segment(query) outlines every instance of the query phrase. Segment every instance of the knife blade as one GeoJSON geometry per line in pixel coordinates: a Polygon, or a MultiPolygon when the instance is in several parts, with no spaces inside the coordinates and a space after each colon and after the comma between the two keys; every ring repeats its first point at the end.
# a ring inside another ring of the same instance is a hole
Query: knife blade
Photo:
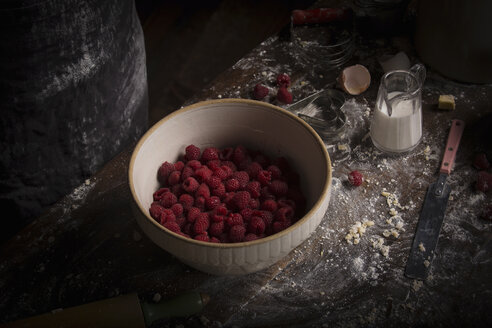
{"type": "Polygon", "coordinates": [[[464,121],[453,119],[451,125],[441,166],[439,171],[440,173],[438,180],[429,186],[420,215],[412,245],[405,269],[405,275],[410,278],[423,280],[427,277],[436,249],[451,189],[446,181],[452,170],[458,148],[465,125],[464,121]]]}

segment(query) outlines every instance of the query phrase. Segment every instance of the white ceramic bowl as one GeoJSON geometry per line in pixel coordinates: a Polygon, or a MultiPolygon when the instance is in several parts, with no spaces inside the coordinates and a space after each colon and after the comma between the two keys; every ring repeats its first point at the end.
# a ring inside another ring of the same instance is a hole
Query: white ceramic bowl
{"type": "Polygon", "coordinates": [[[330,158],[321,139],[311,127],[298,117],[279,107],[263,102],[240,99],[223,99],[202,102],[180,109],[164,118],[153,126],[141,139],[134,150],[129,167],[129,184],[134,200],[134,210],[137,222],[151,240],[186,264],[199,270],[216,275],[239,275],[258,271],[268,267],[281,259],[306,239],[318,226],[326,211],[329,203],[332,177],[330,158]],[[301,188],[306,198],[308,211],[305,216],[288,228],[276,234],[253,241],[237,243],[208,243],[187,238],[169,231],[162,226],[149,215],[149,208],[153,199],[152,194],[159,186],[156,176],[157,169],[164,161],[175,162],[188,144],[193,144],[203,149],[212,146],[220,148],[241,144],[254,149],[260,150],[272,157],[285,156],[301,177],[301,188]]]}

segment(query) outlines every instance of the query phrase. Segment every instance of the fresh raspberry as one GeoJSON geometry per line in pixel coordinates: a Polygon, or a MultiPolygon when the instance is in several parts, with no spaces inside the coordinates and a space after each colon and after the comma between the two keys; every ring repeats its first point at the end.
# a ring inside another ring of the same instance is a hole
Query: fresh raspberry
{"type": "Polygon", "coordinates": [[[187,178],[192,177],[193,177],[194,173],[194,169],[188,166],[185,166],[182,171],[181,174],[181,181],[185,181],[187,178]]]}
{"type": "Polygon", "coordinates": [[[260,208],[263,210],[267,211],[274,212],[277,210],[278,206],[277,202],[275,200],[271,199],[266,199],[266,200],[262,202],[260,208]]]}
{"type": "Polygon", "coordinates": [[[200,159],[201,152],[200,148],[192,144],[185,148],[185,158],[187,161],[198,160],[200,159]]]}
{"type": "Polygon", "coordinates": [[[231,227],[235,225],[243,225],[243,217],[238,213],[229,213],[229,214],[226,219],[227,224],[231,227]]]}
{"type": "Polygon", "coordinates": [[[207,184],[206,183],[202,183],[198,188],[195,193],[195,198],[201,197],[200,196],[205,198],[206,199],[210,197],[210,190],[207,184]]]}
{"type": "Polygon", "coordinates": [[[229,208],[233,208],[235,205],[234,201],[235,193],[236,192],[226,192],[223,198],[222,197],[222,202],[229,208]]]}
{"type": "Polygon", "coordinates": [[[219,215],[224,216],[228,214],[228,210],[226,206],[223,204],[221,204],[219,205],[213,209],[213,213],[219,215]]]}
{"type": "Polygon", "coordinates": [[[174,221],[168,221],[163,224],[164,228],[165,228],[175,233],[181,232],[181,229],[178,223],[174,221]]]}
{"type": "Polygon", "coordinates": [[[289,188],[286,182],[285,182],[281,180],[274,180],[270,183],[269,188],[269,189],[274,195],[278,196],[282,196],[286,194],[287,194],[289,188]]]}
{"type": "Polygon", "coordinates": [[[221,222],[226,220],[226,216],[222,215],[214,214],[216,213],[211,213],[210,215],[212,223],[213,222],[221,222]]]}
{"type": "Polygon", "coordinates": [[[160,201],[165,193],[170,192],[170,189],[168,188],[161,188],[159,189],[153,193],[153,200],[156,201],[160,201]]]}
{"type": "Polygon", "coordinates": [[[178,201],[181,205],[182,204],[184,210],[187,211],[192,207],[194,203],[194,199],[191,195],[187,194],[183,194],[179,197],[178,201]]]}
{"type": "Polygon", "coordinates": [[[252,181],[248,182],[245,188],[245,190],[249,192],[251,196],[251,197],[256,198],[260,197],[261,193],[261,184],[257,181],[252,181]]]}
{"type": "Polygon", "coordinates": [[[244,240],[246,242],[256,240],[260,238],[256,235],[257,234],[252,233],[249,233],[245,235],[244,240]]]}
{"type": "Polygon", "coordinates": [[[180,161],[176,161],[178,162],[174,163],[174,167],[175,171],[182,171],[185,166],[184,162],[180,161]]]}
{"type": "Polygon", "coordinates": [[[239,166],[239,164],[247,160],[248,156],[248,152],[246,148],[244,146],[240,145],[236,147],[235,146],[234,152],[232,158],[233,161],[236,166],[239,166]]]}
{"type": "Polygon", "coordinates": [[[225,186],[226,191],[230,192],[231,191],[235,191],[239,189],[240,187],[240,183],[237,179],[233,178],[229,178],[231,179],[226,180],[224,184],[225,186]]]}
{"type": "Polygon", "coordinates": [[[229,161],[232,157],[234,150],[234,148],[230,147],[225,147],[227,148],[223,148],[219,153],[219,159],[222,161],[229,161]]]}
{"type": "Polygon", "coordinates": [[[176,218],[183,216],[184,210],[183,205],[179,203],[175,203],[170,207],[171,211],[175,214],[176,218]]]}
{"type": "Polygon", "coordinates": [[[187,220],[192,223],[195,222],[196,218],[200,215],[201,212],[199,208],[195,207],[191,207],[188,211],[187,216],[187,220]]]}
{"type": "Polygon", "coordinates": [[[204,149],[202,153],[201,158],[202,163],[205,163],[209,161],[219,159],[219,151],[217,148],[213,147],[209,147],[205,149],[204,149]]]}
{"type": "Polygon", "coordinates": [[[297,206],[296,202],[294,200],[290,199],[281,198],[283,199],[278,199],[277,204],[278,204],[278,208],[285,207],[290,207],[295,211],[297,206]]]}
{"type": "Polygon", "coordinates": [[[252,209],[259,209],[260,205],[260,204],[259,200],[255,198],[251,198],[251,200],[249,202],[248,207],[252,209]]]}
{"type": "Polygon", "coordinates": [[[230,241],[228,232],[225,232],[221,234],[218,238],[219,239],[221,243],[229,243],[230,241]]]}
{"type": "Polygon", "coordinates": [[[211,189],[216,188],[222,183],[221,179],[217,176],[212,175],[206,182],[207,184],[211,189]]]}
{"type": "Polygon", "coordinates": [[[167,192],[162,195],[162,197],[159,202],[161,206],[162,206],[165,208],[169,208],[177,202],[177,198],[175,194],[171,192],[167,192]]]}
{"type": "Polygon", "coordinates": [[[206,200],[205,205],[208,210],[211,210],[218,206],[221,202],[219,197],[217,196],[212,196],[208,198],[206,198],[206,200]]]}
{"type": "Polygon", "coordinates": [[[235,225],[231,227],[229,231],[229,238],[231,242],[241,242],[244,238],[246,230],[246,228],[242,225],[235,225]]]}
{"type": "Polygon", "coordinates": [[[217,196],[222,199],[225,195],[226,194],[226,190],[225,185],[221,183],[220,185],[215,188],[212,189],[211,192],[212,195],[217,196]]]}
{"type": "Polygon", "coordinates": [[[473,165],[476,169],[481,170],[487,170],[490,166],[490,164],[485,153],[477,153],[474,158],[473,165]]]}
{"type": "Polygon", "coordinates": [[[176,218],[173,212],[169,209],[164,209],[162,212],[160,219],[161,226],[167,222],[171,221],[175,221],[176,219],[176,218]]]}
{"type": "Polygon", "coordinates": [[[240,191],[236,193],[235,193],[233,198],[233,202],[236,207],[240,210],[245,208],[248,207],[251,196],[248,191],[240,191]]]}
{"type": "Polygon", "coordinates": [[[209,242],[209,236],[205,233],[200,233],[202,234],[198,234],[193,238],[196,240],[200,241],[209,242]]]}
{"type": "Polygon", "coordinates": [[[206,210],[205,209],[206,198],[202,196],[199,196],[195,198],[194,206],[198,208],[202,211],[206,210]]]}
{"type": "Polygon", "coordinates": [[[213,173],[207,166],[203,166],[195,170],[195,176],[199,182],[206,182],[212,175],[213,173]]]}
{"type": "Polygon", "coordinates": [[[207,166],[212,172],[219,168],[221,165],[221,161],[218,159],[214,160],[212,160],[207,162],[206,164],[207,166]]]}
{"type": "Polygon", "coordinates": [[[284,230],[290,226],[291,224],[290,220],[285,220],[287,221],[277,221],[273,222],[272,227],[273,233],[277,233],[284,230]]]}
{"type": "Polygon", "coordinates": [[[479,171],[478,174],[477,180],[475,185],[476,189],[485,193],[492,187],[492,175],[485,171],[479,171]]]}
{"type": "Polygon", "coordinates": [[[263,186],[261,189],[261,194],[260,198],[263,202],[264,201],[268,199],[272,199],[274,200],[276,199],[275,195],[272,194],[268,186],[263,186]]]}
{"type": "Polygon", "coordinates": [[[184,188],[183,188],[181,183],[176,184],[171,187],[171,192],[177,197],[181,196],[185,192],[184,188]]]}
{"type": "Polygon", "coordinates": [[[268,95],[269,91],[268,87],[265,86],[261,84],[256,84],[253,90],[253,95],[254,99],[258,100],[262,100],[263,99],[268,95]]]}
{"type": "Polygon", "coordinates": [[[272,222],[274,218],[274,214],[271,212],[263,210],[256,210],[254,211],[253,212],[253,216],[257,216],[261,218],[265,223],[267,226],[272,223],[272,222]]]}
{"type": "Polygon", "coordinates": [[[186,163],[186,167],[187,166],[191,168],[195,171],[199,168],[203,166],[202,165],[200,161],[198,160],[191,160],[186,163]]]}
{"type": "Polygon", "coordinates": [[[277,210],[275,213],[275,219],[278,221],[284,221],[292,219],[294,216],[294,211],[292,207],[286,206],[287,207],[282,207],[278,209],[277,210]]]}
{"type": "Polygon", "coordinates": [[[193,232],[197,235],[206,233],[210,225],[210,221],[209,218],[208,213],[200,213],[197,217],[193,225],[193,232]]]}
{"type": "Polygon", "coordinates": [[[179,171],[174,171],[170,173],[168,179],[168,185],[172,186],[177,184],[180,182],[181,176],[181,172],[179,171]]]}
{"type": "Polygon", "coordinates": [[[180,228],[180,230],[184,228],[185,224],[187,223],[187,219],[183,216],[179,217],[177,217],[175,222],[177,223],[180,228]]]}
{"type": "Polygon", "coordinates": [[[192,234],[192,230],[193,224],[189,222],[187,222],[182,229],[183,234],[189,238],[192,238],[190,237],[192,234]]]}
{"type": "Polygon", "coordinates": [[[244,189],[249,181],[249,176],[247,172],[245,171],[237,171],[232,174],[232,178],[238,179],[241,190],[242,189],[244,189]]]}
{"type": "Polygon", "coordinates": [[[156,221],[160,221],[160,218],[164,209],[158,202],[153,202],[150,207],[149,212],[149,213],[153,219],[154,218],[156,221]]]}
{"type": "Polygon", "coordinates": [[[193,193],[198,189],[200,185],[197,180],[193,177],[189,177],[184,180],[182,184],[184,190],[189,193],[193,193]]]}
{"type": "Polygon", "coordinates": [[[221,243],[220,239],[219,239],[215,237],[211,237],[209,241],[209,242],[214,243],[221,243]]]}
{"type": "Polygon", "coordinates": [[[292,94],[284,87],[280,87],[278,90],[277,94],[277,98],[281,103],[288,104],[292,103],[293,99],[292,94]]]}
{"type": "Polygon", "coordinates": [[[269,165],[267,168],[267,172],[268,170],[271,174],[272,179],[278,179],[282,176],[282,172],[280,168],[278,166],[274,165],[269,165]]]}
{"type": "Polygon", "coordinates": [[[209,229],[209,234],[212,236],[219,237],[224,231],[225,225],[224,221],[219,221],[217,222],[212,222],[209,229]]]}
{"type": "Polygon", "coordinates": [[[236,171],[238,170],[236,165],[230,160],[225,160],[227,161],[222,161],[222,167],[225,166],[229,168],[230,169],[224,168],[227,172],[231,174],[236,171]]]}
{"type": "Polygon", "coordinates": [[[246,171],[251,179],[256,179],[258,173],[263,169],[261,165],[257,162],[254,161],[250,163],[246,169],[246,171]]]}
{"type": "Polygon", "coordinates": [[[227,179],[229,175],[227,171],[222,168],[219,168],[215,170],[214,169],[212,177],[213,175],[221,180],[225,180],[227,179]]]}
{"type": "Polygon", "coordinates": [[[168,178],[170,174],[170,173],[174,171],[174,164],[170,163],[166,161],[159,167],[157,175],[158,181],[159,181],[161,185],[167,185],[168,178]]]}
{"type": "Polygon", "coordinates": [[[363,180],[363,176],[359,171],[355,170],[351,172],[350,172],[348,176],[348,180],[351,185],[354,186],[359,186],[362,184],[363,180]]]}
{"type": "Polygon", "coordinates": [[[258,172],[257,179],[260,183],[262,185],[267,185],[270,183],[271,179],[271,172],[266,170],[260,170],[262,171],[258,172]]]}
{"type": "Polygon", "coordinates": [[[253,233],[257,235],[264,233],[265,229],[265,223],[262,218],[261,218],[257,216],[253,216],[250,221],[248,227],[248,232],[253,233]]]}
{"type": "Polygon", "coordinates": [[[279,87],[283,87],[286,88],[290,86],[291,81],[290,76],[284,73],[283,74],[279,74],[276,79],[277,84],[279,87]]]}
{"type": "Polygon", "coordinates": [[[224,172],[225,176],[225,178],[223,180],[228,178],[232,176],[232,175],[236,170],[237,169],[233,169],[233,167],[229,165],[226,165],[230,162],[224,162],[227,163],[223,165],[222,165],[220,169],[224,172]]]}
{"type": "Polygon", "coordinates": [[[241,210],[240,213],[242,215],[243,219],[243,221],[248,222],[251,218],[253,215],[253,209],[252,209],[248,207],[241,210]]]}

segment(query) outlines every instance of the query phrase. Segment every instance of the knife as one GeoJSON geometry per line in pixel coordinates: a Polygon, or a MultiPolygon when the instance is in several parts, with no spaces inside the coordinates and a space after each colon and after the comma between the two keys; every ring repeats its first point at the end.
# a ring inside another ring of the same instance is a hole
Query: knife
{"type": "Polygon", "coordinates": [[[451,173],[460,141],[465,125],[463,121],[455,119],[452,122],[440,170],[440,174],[438,180],[430,185],[427,191],[423,206],[417,226],[416,231],[410,253],[405,270],[405,275],[410,278],[423,280],[427,277],[434,255],[443,221],[448,200],[451,191],[450,187],[446,183],[447,176],[451,173]]]}

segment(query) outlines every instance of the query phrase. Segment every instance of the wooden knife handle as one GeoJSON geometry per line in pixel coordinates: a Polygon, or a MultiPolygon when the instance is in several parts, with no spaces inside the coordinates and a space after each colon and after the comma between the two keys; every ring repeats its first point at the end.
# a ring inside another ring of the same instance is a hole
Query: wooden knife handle
{"type": "Polygon", "coordinates": [[[442,163],[440,169],[440,173],[445,173],[449,175],[451,173],[454,163],[459,144],[462,136],[465,125],[464,121],[456,119],[455,118],[452,122],[451,128],[448,137],[446,147],[444,154],[442,163]]]}

